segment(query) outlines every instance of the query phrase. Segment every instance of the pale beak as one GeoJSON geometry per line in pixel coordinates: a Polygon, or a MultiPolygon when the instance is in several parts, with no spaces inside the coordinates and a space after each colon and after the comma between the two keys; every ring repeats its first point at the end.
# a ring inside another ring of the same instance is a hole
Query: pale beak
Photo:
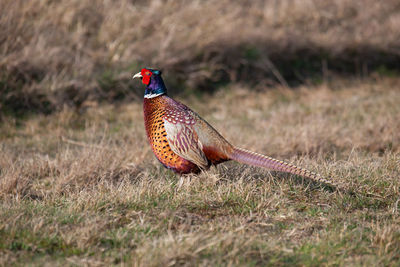
{"type": "Polygon", "coordinates": [[[133,76],[133,79],[138,78],[142,78],[143,77],[141,73],[141,72],[137,73],[133,76]]]}

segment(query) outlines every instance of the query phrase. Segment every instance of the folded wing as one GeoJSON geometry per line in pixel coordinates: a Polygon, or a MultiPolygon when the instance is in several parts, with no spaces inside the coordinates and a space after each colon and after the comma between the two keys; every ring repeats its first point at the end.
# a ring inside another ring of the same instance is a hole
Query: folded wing
{"type": "Polygon", "coordinates": [[[164,122],[164,126],[167,134],[167,139],[172,150],[175,153],[181,157],[195,164],[202,169],[209,167],[209,162],[206,156],[203,151],[203,146],[198,137],[198,136],[193,127],[193,121],[188,119],[189,120],[181,120],[178,118],[172,118],[167,116],[163,118],[164,122]]]}

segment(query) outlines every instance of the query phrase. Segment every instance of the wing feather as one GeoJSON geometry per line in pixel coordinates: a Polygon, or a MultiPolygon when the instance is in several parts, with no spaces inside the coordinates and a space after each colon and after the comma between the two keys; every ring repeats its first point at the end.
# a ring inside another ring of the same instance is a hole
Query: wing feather
{"type": "Polygon", "coordinates": [[[205,155],[203,151],[203,146],[200,141],[191,123],[186,123],[186,121],[172,120],[164,118],[164,125],[167,135],[167,139],[171,148],[174,153],[187,160],[192,162],[198,166],[203,169],[207,168],[209,166],[209,162],[205,155]]]}

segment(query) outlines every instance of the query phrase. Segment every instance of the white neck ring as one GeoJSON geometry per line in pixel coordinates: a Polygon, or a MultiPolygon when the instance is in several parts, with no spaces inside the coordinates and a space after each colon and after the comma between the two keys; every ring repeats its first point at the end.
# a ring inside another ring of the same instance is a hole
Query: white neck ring
{"type": "Polygon", "coordinates": [[[143,95],[145,96],[143,97],[148,99],[156,97],[161,95],[165,93],[163,92],[163,93],[153,94],[149,94],[143,95]]]}

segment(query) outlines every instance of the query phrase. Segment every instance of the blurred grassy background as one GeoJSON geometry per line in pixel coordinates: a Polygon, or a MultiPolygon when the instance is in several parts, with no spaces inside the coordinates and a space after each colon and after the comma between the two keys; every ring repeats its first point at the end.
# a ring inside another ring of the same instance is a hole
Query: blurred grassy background
{"type": "Polygon", "coordinates": [[[261,88],[279,83],[285,86],[295,86],[302,83],[314,83],[324,79],[331,79],[338,75],[367,76],[375,72],[386,75],[397,74],[400,68],[400,2],[396,0],[379,1],[369,0],[360,1],[344,0],[317,1],[313,0],[251,1],[219,1],[215,0],[197,1],[132,1],[46,0],[2,0],[0,4],[0,96],[0,107],[3,114],[21,115],[27,112],[48,113],[62,109],[64,105],[81,108],[103,101],[133,100],[142,97],[142,90],[133,88],[130,80],[133,73],[146,65],[163,69],[170,88],[174,92],[197,90],[212,91],[218,87],[232,81],[243,81],[254,87],[261,88]]]}

